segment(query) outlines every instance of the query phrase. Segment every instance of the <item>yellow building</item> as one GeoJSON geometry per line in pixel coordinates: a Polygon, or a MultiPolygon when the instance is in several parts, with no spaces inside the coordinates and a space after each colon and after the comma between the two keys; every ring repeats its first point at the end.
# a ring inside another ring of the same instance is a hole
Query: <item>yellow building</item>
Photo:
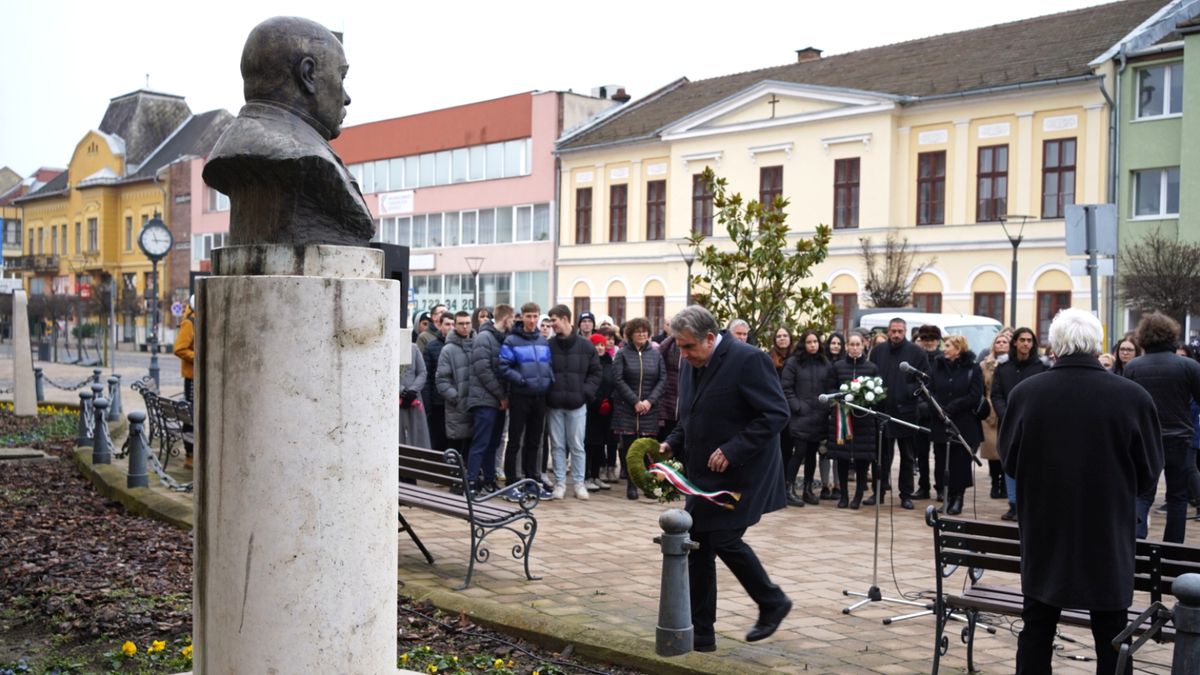
{"type": "Polygon", "coordinates": [[[1017,278],[1017,322],[1044,334],[1055,311],[1066,306],[1089,307],[1088,278],[1074,275],[1064,247],[1064,206],[1108,201],[1111,62],[1088,64],[1136,31],[1166,4],[1163,0],[1130,1],[822,58],[819,49],[798,50],[796,63],[696,82],[681,79],[560,140],[562,179],[557,293],[559,301],[620,319],[644,315],[657,325],[684,305],[687,271],[677,245],[694,230],[706,230],[717,245],[728,245],[697,178],[707,166],[728,180],[730,190],[760,200],[779,194],[790,200],[789,223],[798,236],[810,236],[818,222],[835,227],[829,255],[811,281],[828,283],[844,330],[855,308],[869,305],[859,239],[868,236],[878,248],[890,232],[906,238],[929,268],[913,281],[914,305],[923,310],[983,314],[1008,322],[1012,248],[1001,223],[1003,215],[1014,237],[1025,220],[1017,278]]]}
{"type": "MultiPolygon", "coordinates": [[[[98,129],[87,131],[77,145],[65,172],[14,202],[23,210],[24,256],[7,261],[9,269],[22,271],[30,297],[42,295],[98,297],[109,280],[116,283],[117,336],[120,341],[144,343],[146,335],[136,327],[145,325],[140,316],[147,287],[161,289],[167,266],[178,256],[184,265],[190,264],[188,251],[170,253],[159,267],[159,285],[152,282],[152,265],[136,242],[142,226],[157,215],[167,221],[168,166],[177,159],[206,154],[231,117],[223,109],[193,116],[183,97],[141,90],[112,99],[98,129]]],[[[176,242],[188,242],[191,233],[175,233],[176,242]]]]}

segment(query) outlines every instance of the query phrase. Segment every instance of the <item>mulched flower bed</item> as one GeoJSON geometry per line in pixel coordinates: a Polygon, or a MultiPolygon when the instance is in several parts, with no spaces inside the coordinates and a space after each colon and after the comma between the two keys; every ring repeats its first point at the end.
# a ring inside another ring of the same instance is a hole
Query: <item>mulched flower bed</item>
{"type": "MultiPolygon", "coordinates": [[[[104,652],[119,651],[125,640],[144,646],[158,639],[181,645],[191,632],[192,534],[151,519],[129,514],[118,504],[101,497],[70,463],[73,440],[37,440],[31,444],[60,460],[35,463],[0,462],[0,673],[24,657],[35,667],[30,672],[57,672],[95,672],[110,669],[104,652]],[[66,655],[84,666],[53,671],[45,664],[67,662],[66,655]]],[[[399,653],[423,671],[428,663],[451,662],[455,666],[438,672],[498,672],[550,674],[580,672],[634,674],[635,670],[586,664],[573,659],[569,651],[556,655],[514,638],[472,625],[465,617],[447,617],[428,607],[417,606],[401,598],[398,639],[399,653]],[[504,664],[496,669],[495,658],[504,664]]],[[[30,431],[31,424],[0,409],[0,434],[30,431]]]]}

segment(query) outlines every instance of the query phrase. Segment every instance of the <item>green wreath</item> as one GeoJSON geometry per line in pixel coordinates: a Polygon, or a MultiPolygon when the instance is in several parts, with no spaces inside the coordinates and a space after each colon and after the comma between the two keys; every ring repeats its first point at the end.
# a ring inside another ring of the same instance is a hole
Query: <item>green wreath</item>
{"type": "Polygon", "coordinates": [[[667,458],[660,452],[660,443],[652,437],[643,437],[634,441],[627,450],[626,463],[627,471],[630,477],[639,488],[648,493],[652,492],[655,487],[659,485],[658,481],[647,470],[646,458],[649,457],[651,463],[660,462],[667,458]]]}

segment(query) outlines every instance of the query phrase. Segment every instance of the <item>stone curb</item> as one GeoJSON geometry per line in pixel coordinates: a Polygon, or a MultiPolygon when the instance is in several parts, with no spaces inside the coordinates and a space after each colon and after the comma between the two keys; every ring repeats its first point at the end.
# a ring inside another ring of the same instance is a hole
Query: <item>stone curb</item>
{"type": "MultiPolygon", "coordinates": [[[[155,488],[127,488],[126,483],[127,477],[124,471],[113,465],[93,465],[92,460],[92,448],[88,446],[77,446],[72,456],[73,461],[80,470],[104,496],[123,505],[130,512],[146,516],[189,531],[193,528],[193,509],[158,493],[155,488]]],[[[151,475],[151,481],[157,483],[157,477],[151,475]]]]}

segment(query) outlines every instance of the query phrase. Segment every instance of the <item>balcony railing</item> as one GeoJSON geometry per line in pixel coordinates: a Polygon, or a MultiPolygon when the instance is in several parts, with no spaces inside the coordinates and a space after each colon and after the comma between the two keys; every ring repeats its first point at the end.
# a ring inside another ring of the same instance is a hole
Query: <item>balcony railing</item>
{"type": "Polygon", "coordinates": [[[59,256],[55,255],[23,255],[25,256],[6,257],[4,261],[7,269],[11,271],[52,272],[59,270],[59,256]]]}

